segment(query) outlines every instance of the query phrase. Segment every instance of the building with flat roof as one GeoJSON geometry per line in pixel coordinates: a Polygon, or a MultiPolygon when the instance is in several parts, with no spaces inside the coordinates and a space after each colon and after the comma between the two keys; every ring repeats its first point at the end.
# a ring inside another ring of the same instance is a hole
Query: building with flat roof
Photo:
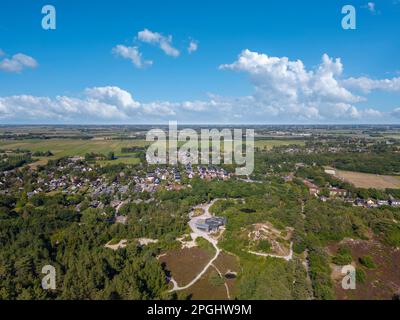
{"type": "Polygon", "coordinates": [[[226,218],[224,217],[213,217],[205,219],[204,219],[197,221],[196,225],[195,223],[196,228],[197,228],[203,231],[210,232],[214,232],[218,231],[220,227],[224,226],[226,223],[226,218]]]}

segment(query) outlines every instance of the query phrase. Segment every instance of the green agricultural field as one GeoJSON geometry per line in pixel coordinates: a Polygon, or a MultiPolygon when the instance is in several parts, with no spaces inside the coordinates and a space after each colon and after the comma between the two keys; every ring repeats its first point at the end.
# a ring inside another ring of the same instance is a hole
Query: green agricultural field
{"type": "MultiPolygon", "coordinates": [[[[50,151],[55,155],[48,158],[43,157],[33,158],[37,161],[33,164],[34,166],[46,164],[48,159],[57,159],[62,157],[75,156],[83,156],[87,153],[93,152],[96,153],[107,154],[112,150],[118,158],[118,156],[124,156],[125,157],[117,159],[111,162],[115,163],[134,164],[139,163],[139,159],[134,157],[134,154],[121,154],[121,148],[126,147],[141,146],[145,146],[151,143],[144,140],[111,140],[98,138],[89,140],[73,139],[36,139],[14,140],[0,140],[0,149],[25,149],[33,152],[38,151],[50,151]]],[[[255,142],[255,146],[263,149],[265,148],[270,149],[276,146],[281,146],[294,144],[299,145],[304,145],[305,142],[301,140],[259,140],[255,142]]],[[[112,161],[99,161],[100,165],[106,165],[112,161]]],[[[223,144],[221,144],[221,150],[223,150],[223,144]]],[[[179,143],[180,145],[184,143],[179,143]]]]}
{"type": "MultiPolygon", "coordinates": [[[[112,151],[117,155],[119,155],[122,147],[143,146],[147,145],[151,142],[147,142],[144,140],[114,140],[94,139],[90,140],[68,139],[49,139],[45,140],[41,139],[28,139],[24,140],[0,140],[0,149],[26,149],[33,152],[38,151],[45,151],[49,150],[53,153],[55,158],[58,158],[68,156],[83,156],[87,153],[93,152],[105,154],[112,151]]],[[[272,149],[271,148],[275,146],[292,145],[290,144],[303,145],[306,143],[301,140],[259,140],[254,142],[256,147],[272,149]]]]}
{"type": "Polygon", "coordinates": [[[120,154],[121,148],[126,147],[139,146],[143,146],[147,144],[147,142],[143,140],[87,140],[65,139],[50,139],[46,140],[40,139],[34,139],[30,140],[23,140],[19,141],[11,140],[0,140],[0,149],[17,149],[17,148],[29,150],[33,152],[38,151],[45,151],[50,150],[54,155],[57,158],[68,156],[83,156],[87,153],[93,152],[106,154],[111,151],[115,152],[116,155],[120,154]]]}
{"type": "MultiPolygon", "coordinates": [[[[90,140],[68,139],[49,139],[45,140],[41,139],[29,139],[20,141],[10,140],[0,140],[0,149],[17,149],[17,148],[29,150],[33,152],[38,151],[47,151],[49,150],[55,155],[48,158],[34,158],[37,160],[36,165],[45,164],[48,159],[56,159],[68,156],[84,156],[85,154],[90,152],[106,154],[112,150],[116,156],[121,155],[121,148],[125,147],[140,146],[144,146],[148,143],[144,140],[114,140],[94,139],[90,140]]],[[[139,162],[139,159],[133,157],[131,158],[122,158],[114,160],[113,163],[119,163],[134,164],[139,162]]],[[[107,163],[107,161],[103,161],[103,165],[107,163]]]]}
{"type": "Polygon", "coordinates": [[[305,145],[305,141],[303,140],[259,140],[255,141],[255,147],[260,147],[258,148],[263,149],[265,148],[269,150],[273,148],[274,147],[279,146],[296,145],[303,146],[305,145]]]}

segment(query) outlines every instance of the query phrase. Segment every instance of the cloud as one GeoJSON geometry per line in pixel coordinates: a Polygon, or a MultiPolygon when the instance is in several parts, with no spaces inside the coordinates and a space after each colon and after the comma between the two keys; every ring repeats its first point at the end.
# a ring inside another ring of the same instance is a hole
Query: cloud
{"type": "MultiPolygon", "coordinates": [[[[21,53],[17,53],[10,58],[6,58],[0,61],[0,69],[1,71],[10,72],[21,72],[23,69],[28,68],[36,68],[38,65],[37,61],[33,58],[27,55],[21,53]]],[[[5,54],[3,51],[0,51],[0,56],[5,54]]]]}
{"type": "Polygon", "coordinates": [[[0,51],[0,57],[5,55],[5,53],[1,48],[0,51]]]}
{"type": "Polygon", "coordinates": [[[139,51],[138,47],[129,47],[122,45],[118,45],[112,49],[112,51],[115,55],[120,56],[126,59],[129,59],[137,68],[141,68],[145,66],[149,66],[153,64],[153,62],[149,60],[144,60],[142,59],[142,55],[139,51]]]}
{"type": "Polygon", "coordinates": [[[187,49],[189,54],[190,54],[198,50],[198,42],[194,40],[191,40],[187,49]]]}
{"type": "Polygon", "coordinates": [[[393,92],[400,92],[400,77],[396,77],[391,79],[386,79],[376,80],[365,77],[354,78],[352,77],[342,81],[342,84],[350,88],[362,91],[365,93],[369,93],[374,90],[377,90],[393,92]]]}
{"type": "Polygon", "coordinates": [[[392,116],[400,119],[400,106],[399,108],[395,108],[391,113],[392,116]]]}
{"type": "Polygon", "coordinates": [[[357,90],[367,94],[374,90],[399,91],[399,78],[375,80],[367,78],[342,78],[344,69],[341,59],[334,59],[324,54],[318,66],[308,69],[301,60],[291,60],[286,57],[272,57],[265,54],[244,50],[233,63],[222,65],[218,68],[247,74],[254,90],[250,95],[234,97],[209,94],[206,99],[179,101],[158,101],[142,102],[135,100],[131,93],[116,86],[94,87],[88,88],[78,97],[69,96],[39,97],[25,95],[0,97],[0,122],[5,123],[21,122],[72,123],[156,123],[171,120],[188,123],[356,123],[388,123],[400,118],[400,107],[393,110],[384,112],[366,105],[367,97],[355,94],[352,90],[357,90]]]}
{"type": "Polygon", "coordinates": [[[86,95],[90,98],[96,100],[101,101],[110,105],[116,106],[120,109],[125,110],[129,110],[139,108],[140,104],[134,100],[130,93],[115,86],[109,86],[105,87],[99,87],[89,88],[85,90],[86,95]]]}
{"type": "Polygon", "coordinates": [[[157,102],[146,103],[142,105],[143,111],[145,114],[153,116],[176,116],[176,112],[177,111],[173,110],[178,108],[179,104],[173,103],[166,101],[155,101],[157,102]]]}
{"type": "Polygon", "coordinates": [[[117,120],[121,121],[129,119],[137,114],[140,104],[133,99],[130,93],[117,87],[108,86],[110,87],[99,87],[89,88],[84,91],[84,97],[80,98],[64,96],[57,96],[54,98],[33,96],[29,95],[17,95],[5,97],[0,97],[0,119],[10,121],[46,121],[67,122],[72,121],[85,122],[100,121],[104,120],[109,121],[117,120]]]}
{"type": "Polygon", "coordinates": [[[244,72],[248,74],[255,89],[254,98],[257,102],[267,108],[274,114],[291,115],[304,119],[326,119],[332,116],[336,118],[347,117],[355,118],[357,113],[353,104],[364,100],[364,98],[353,94],[343,86],[338,79],[344,70],[340,59],[332,59],[326,53],[322,57],[321,64],[314,70],[307,70],[301,60],[292,61],[285,57],[272,57],[245,49],[234,63],[221,65],[219,69],[244,72]]]}
{"type": "Polygon", "coordinates": [[[138,39],[143,42],[151,44],[158,45],[159,46],[161,50],[163,50],[165,54],[170,55],[168,56],[178,57],[180,54],[179,50],[173,47],[172,42],[172,37],[171,35],[167,36],[163,36],[163,35],[157,32],[153,32],[147,29],[143,29],[145,30],[138,32],[138,39]]]}

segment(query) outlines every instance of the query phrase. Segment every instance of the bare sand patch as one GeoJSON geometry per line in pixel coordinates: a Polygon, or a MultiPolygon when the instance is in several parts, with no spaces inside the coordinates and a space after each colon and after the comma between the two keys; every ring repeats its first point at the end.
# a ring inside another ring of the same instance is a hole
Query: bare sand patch
{"type": "Polygon", "coordinates": [[[109,244],[113,241],[109,241],[105,246],[105,247],[113,250],[117,250],[121,248],[125,248],[127,244],[127,240],[125,239],[120,240],[117,244],[109,244]]]}

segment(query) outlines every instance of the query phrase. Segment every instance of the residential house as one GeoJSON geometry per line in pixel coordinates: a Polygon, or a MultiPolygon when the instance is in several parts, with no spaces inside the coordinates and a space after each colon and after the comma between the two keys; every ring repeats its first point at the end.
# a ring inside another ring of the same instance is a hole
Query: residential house
{"type": "Polygon", "coordinates": [[[377,200],[377,205],[380,206],[386,206],[384,205],[388,206],[389,205],[389,201],[387,200],[377,200]]]}
{"type": "Polygon", "coordinates": [[[310,181],[305,179],[304,178],[303,182],[309,190],[311,196],[312,195],[317,196],[319,194],[320,190],[321,189],[310,181]]]}
{"type": "Polygon", "coordinates": [[[115,217],[115,222],[117,223],[126,224],[127,222],[127,216],[124,216],[120,215],[115,217]]]}
{"type": "Polygon", "coordinates": [[[333,187],[329,189],[329,195],[332,197],[346,197],[348,193],[348,191],[344,189],[341,189],[333,187]]]}
{"type": "Polygon", "coordinates": [[[394,207],[396,207],[400,206],[400,200],[398,199],[391,199],[390,201],[390,205],[394,207]]]}

